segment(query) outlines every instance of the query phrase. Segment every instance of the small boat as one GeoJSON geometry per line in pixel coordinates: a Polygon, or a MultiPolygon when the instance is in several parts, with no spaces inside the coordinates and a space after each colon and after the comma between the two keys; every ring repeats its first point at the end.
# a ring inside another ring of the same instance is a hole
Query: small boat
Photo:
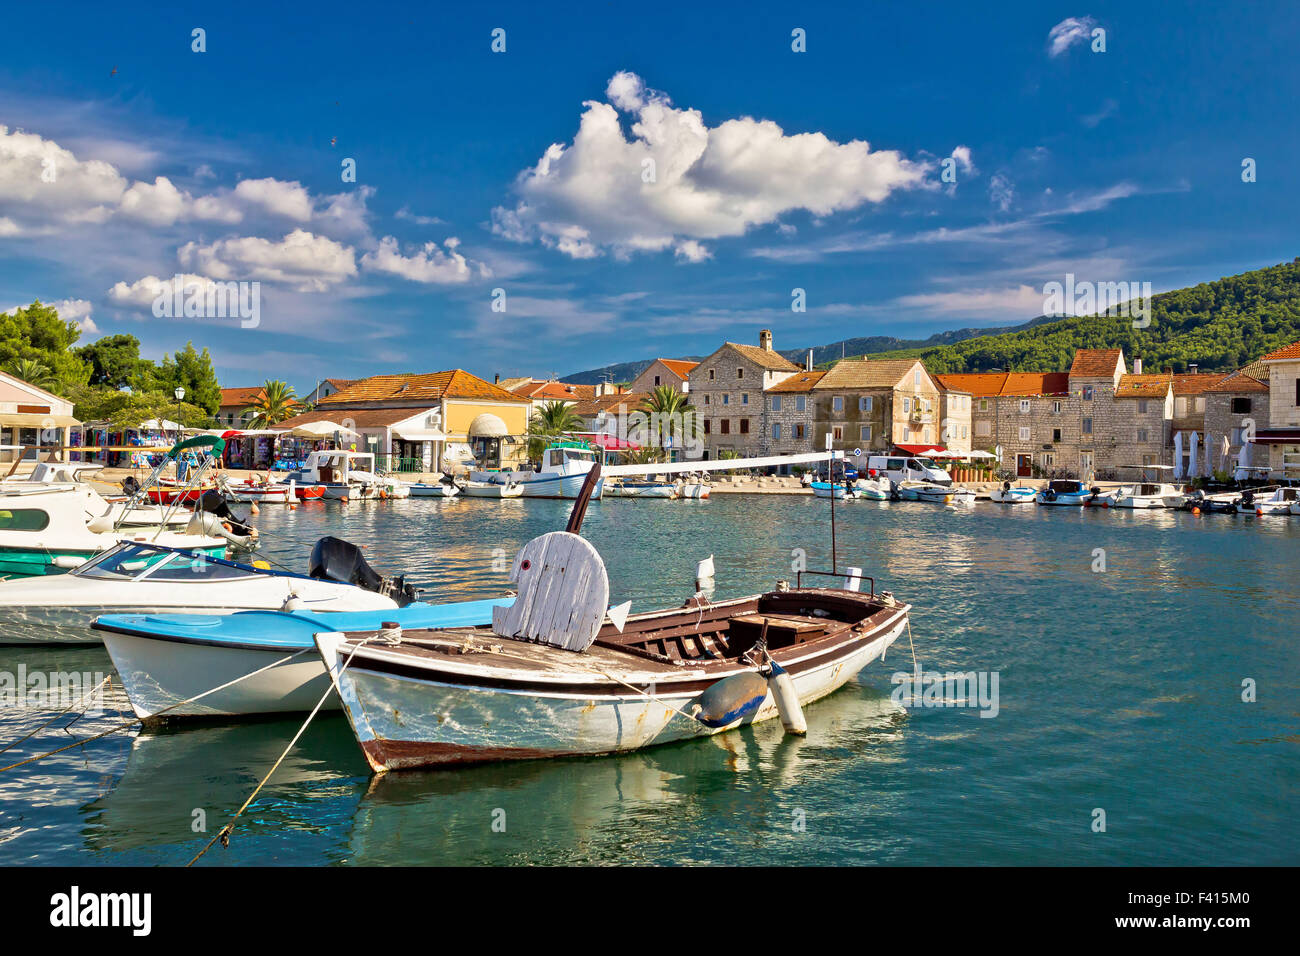
{"type": "Polygon", "coordinates": [[[814,480],[809,483],[815,497],[828,498],[834,497],[836,500],[855,499],[859,497],[857,490],[844,482],[833,483],[814,480]]]}
{"type": "Polygon", "coordinates": [[[366,452],[355,452],[337,449],[325,449],[311,452],[300,469],[287,473],[285,480],[301,487],[321,488],[320,494],[314,497],[330,500],[359,500],[379,498],[383,480],[373,472],[374,455],[366,452]]]}
{"type": "Polygon", "coordinates": [[[460,493],[460,489],[453,483],[411,483],[410,488],[410,496],[415,497],[453,497],[460,493]]]}
{"type": "Polygon", "coordinates": [[[139,541],[121,543],[65,574],[34,580],[0,582],[0,644],[99,643],[99,638],[87,628],[92,618],[100,614],[173,612],[223,614],[244,609],[275,609],[291,602],[314,611],[388,609],[399,606],[392,597],[348,582],[272,569],[264,562],[252,565],[221,559],[203,552],[139,541]]]}
{"type": "Polygon", "coordinates": [[[1176,509],[1181,507],[1186,500],[1186,495],[1170,484],[1149,482],[1128,486],[1122,486],[1105,495],[1098,495],[1088,504],[1104,507],[1141,510],[1176,509]]]}
{"type": "Polygon", "coordinates": [[[286,484],[274,483],[260,483],[249,480],[242,482],[227,481],[219,481],[219,489],[224,496],[233,501],[244,503],[254,502],[260,504],[285,504],[297,499],[295,482],[291,481],[286,484]]]}
{"type": "Polygon", "coordinates": [[[910,607],[887,595],[836,588],[797,587],[714,603],[695,597],[683,607],[632,615],[616,622],[608,612],[609,591],[604,564],[593,546],[575,533],[555,531],[526,543],[515,559],[511,576],[519,592],[513,603],[493,610],[491,627],[339,631],[316,634],[317,645],[366,760],[374,772],[490,761],[615,753],[716,734],[779,715],[797,733],[803,721],[801,707],[837,691],[882,654],[906,629],[910,607]]]}
{"type": "Polygon", "coordinates": [[[1014,485],[1009,481],[1004,481],[1001,486],[990,492],[990,500],[996,503],[1013,504],[1034,503],[1036,495],[1035,489],[1014,485]]]}
{"type": "Polygon", "coordinates": [[[1057,479],[1049,482],[1048,486],[1036,495],[1035,501],[1040,505],[1055,506],[1069,506],[1082,507],[1093,493],[1083,482],[1071,479],[1057,479]]]}
{"type": "Polygon", "coordinates": [[[609,483],[605,488],[604,494],[618,497],[639,498],[672,499],[678,496],[678,486],[673,482],[631,479],[621,479],[609,483]]]}
{"type": "Polygon", "coordinates": [[[938,504],[955,504],[966,505],[975,503],[976,497],[975,492],[960,486],[948,486],[926,481],[909,481],[898,483],[898,490],[901,500],[919,501],[938,504]]]}
{"type": "Polygon", "coordinates": [[[859,497],[866,500],[890,500],[891,484],[889,480],[883,476],[874,478],[859,478],[852,484],[859,497]]]}
{"type": "MultiPolygon", "coordinates": [[[[381,610],[247,610],[219,616],[192,614],[104,615],[91,626],[100,633],[126,690],[136,716],[143,720],[260,715],[311,710],[331,685],[315,646],[313,634],[341,629],[376,631],[391,623],[404,628],[472,626],[490,622],[493,608],[509,604],[509,597],[435,605],[417,601],[381,610]],[[174,705],[236,680],[233,685],[181,706],[174,705]]],[[[372,570],[356,551],[336,548],[331,551],[335,566],[332,573],[349,580],[387,582],[391,589],[399,579],[385,579],[372,570]]],[[[332,694],[322,709],[338,709],[338,699],[332,694]]]]}
{"type": "Polygon", "coordinates": [[[1240,490],[1207,494],[1204,490],[1198,489],[1186,498],[1180,510],[1219,514],[1235,514],[1242,495],[1240,490]]]}
{"type": "Polygon", "coordinates": [[[688,475],[678,481],[678,497],[684,499],[693,499],[700,500],[709,498],[712,488],[711,484],[698,475],[688,475]]]}
{"type": "MultiPolygon", "coordinates": [[[[538,497],[576,499],[584,484],[587,473],[599,462],[596,448],[586,440],[564,440],[551,441],[543,451],[541,465],[538,471],[513,471],[505,472],[473,471],[469,477],[472,481],[491,481],[498,475],[522,486],[524,497],[538,497]]],[[[593,497],[600,498],[602,489],[599,484],[593,497]]]]}
{"type": "Polygon", "coordinates": [[[467,497],[501,499],[522,497],[524,493],[524,487],[521,483],[466,480],[459,484],[460,493],[467,497]]]}
{"type": "Polygon", "coordinates": [[[1250,514],[1258,516],[1288,516],[1294,513],[1291,508],[1300,498],[1300,488],[1282,486],[1284,487],[1251,489],[1242,493],[1240,500],[1236,507],[1239,513],[1250,514]]]}

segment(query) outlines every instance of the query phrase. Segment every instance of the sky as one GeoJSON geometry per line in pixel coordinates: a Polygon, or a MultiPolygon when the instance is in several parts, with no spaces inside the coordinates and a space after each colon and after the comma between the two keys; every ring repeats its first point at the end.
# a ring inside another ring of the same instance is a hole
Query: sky
{"type": "Polygon", "coordinates": [[[943,329],[1018,323],[1043,313],[1047,282],[1149,282],[1157,293],[1300,256],[1298,3],[1005,3],[981,10],[962,5],[754,3],[316,4],[294,11],[277,4],[10,4],[0,38],[0,311],[41,299],[82,325],[82,341],[129,332],[155,360],[191,341],[210,350],[223,386],[283,379],[305,394],[320,378],[464,368],[481,376],[562,375],[618,361],[709,353],[723,340],[756,342],[759,328],[772,328],[777,348],[803,348],[861,335],[927,336],[943,329]],[[161,285],[179,275],[195,290],[238,281],[256,317],[156,314],[161,285]]]}

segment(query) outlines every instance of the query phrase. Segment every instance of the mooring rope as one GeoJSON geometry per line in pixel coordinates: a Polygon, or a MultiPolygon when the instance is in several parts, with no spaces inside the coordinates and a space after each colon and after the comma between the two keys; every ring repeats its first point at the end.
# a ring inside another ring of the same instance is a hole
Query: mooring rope
{"type": "MultiPolygon", "coordinates": [[[[230,687],[242,681],[294,659],[309,651],[316,649],[309,646],[249,673],[190,698],[176,702],[154,713],[151,717],[157,717],[183,705],[196,702],[212,694],[230,687]]],[[[136,717],[116,725],[107,730],[54,750],[27,758],[14,764],[0,768],[0,773],[47,758],[96,740],[143,722],[141,718],[136,717]]]]}
{"type": "MultiPolygon", "coordinates": [[[[332,677],[329,685],[280,756],[250,795],[222,829],[185,865],[188,869],[219,841],[226,847],[229,843],[229,836],[238,819],[252,803],[268,781],[291,751],[334,689],[334,682],[337,677],[332,677]]],[[[388,644],[392,640],[377,636],[363,640],[354,645],[345,662],[339,667],[338,675],[342,674],[350,664],[357,651],[362,646],[373,641],[381,640],[388,644]]]]}
{"type": "Polygon", "coordinates": [[[45,723],[0,749],[1,754],[17,746],[46,728],[73,709],[107,683],[111,683],[112,675],[109,675],[99,682],[95,687],[88,691],[45,723]]]}

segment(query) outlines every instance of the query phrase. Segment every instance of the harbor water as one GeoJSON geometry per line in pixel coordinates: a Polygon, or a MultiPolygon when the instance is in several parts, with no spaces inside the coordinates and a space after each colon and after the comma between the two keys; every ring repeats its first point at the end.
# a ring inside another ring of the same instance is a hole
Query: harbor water
{"type": "MultiPolygon", "coordinates": [[[[1296,809],[1300,770],[1300,519],[977,504],[956,510],[923,503],[837,502],[837,566],[857,565],[913,608],[914,649],[922,672],[979,674],[981,692],[916,700],[891,679],[914,666],[906,637],[839,692],[806,708],[807,738],[786,737],[779,721],[624,756],[514,763],[370,777],[343,715],[321,715],[241,819],[228,847],[214,846],[200,865],[449,864],[1300,864],[1296,809]]],[[[267,772],[302,721],[296,718],[113,734],[0,774],[0,864],[172,865],[185,863],[221,828],[267,772]]],[[[693,593],[696,562],[713,554],[718,598],[752,593],[832,564],[828,501],[809,497],[717,495],[706,501],[608,500],[592,504],[583,531],[607,561],[613,603],[631,599],[634,611],[678,605],[693,593]]],[[[406,573],[434,602],[497,596],[507,589],[509,563],[524,541],[565,525],[568,501],[413,500],[262,508],[263,556],[303,571],[313,541],[329,533],[365,545],[368,560],[384,573],[406,573]]],[[[80,718],[12,699],[0,712],[1,767],[108,729],[126,705],[115,682],[104,713],[80,718]]],[[[0,674],[113,673],[102,646],[0,648],[0,674]]]]}

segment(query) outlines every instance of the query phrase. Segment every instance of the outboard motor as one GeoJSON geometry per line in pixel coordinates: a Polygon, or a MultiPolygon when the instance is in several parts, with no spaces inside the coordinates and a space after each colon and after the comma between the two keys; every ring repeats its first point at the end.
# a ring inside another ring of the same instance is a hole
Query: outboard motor
{"type": "Polygon", "coordinates": [[[405,582],[404,576],[384,577],[377,572],[367,563],[358,547],[341,539],[330,536],[319,539],[313,548],[309,562],[309,576],[313,578],[351,584],[391,598],[401,608],[418,599],[417,589],[405,582]]]}
{"type": "Polygon", "coordinates": [[[195,507],[195,511],[210,513],[222,519],[231,525],[231,532],[243,536],[248,536],[256,533],[246,519],[241,519],[233,514],[226,499],[218,490],[206,490],[200,497],[195,507]]]}
{"type": "Polygon", "coordinates": [[[122,480],[121,485],[123,492],[129,497],[133,497],[140,491],[141,487],[134,475],[128,475],[122,480]]]}

